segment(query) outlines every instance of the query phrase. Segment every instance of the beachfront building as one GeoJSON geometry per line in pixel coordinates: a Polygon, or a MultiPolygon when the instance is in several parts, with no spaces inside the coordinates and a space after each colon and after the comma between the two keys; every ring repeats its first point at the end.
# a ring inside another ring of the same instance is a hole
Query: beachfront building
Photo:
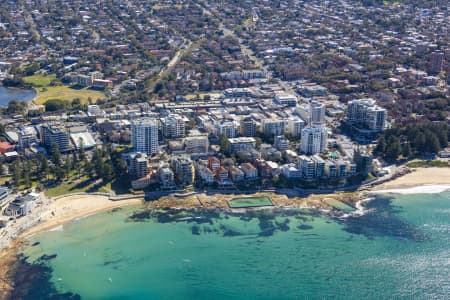
{"type": "Polygon", "coordinates": [[[258,176],[258,170],[250,163],[242,163],[240,167],[244,174],[246,179],[256,179],[258,176]]]}
{"type": "Polygon", "coordinates": [[[220,161],[217,157],[213,156],[210,156],[208,159],[208,168],[212,171],[214,172],[219,169],[221,165],[220,161]]]}
{"type": "Polygon", "coordinates": [[[194,165],[192,161],[189,157],[185,156],[177,156],[172,158],[171,162],[171,166],[174,171],[175,177],[176,180],[178,184],[185,185],[189,185],[193,183],[194,181],[195,174],[194,165]]]}
{"type": "Polygon", "coordinates": [[[161,188],[168,189],[175,188],[174,173],[168,164],[164,164],[162,165],[161,165],[158,171],[158,175],[161,188]]]}
{"type": "Polygon", "coordinates": [[[157,120],[152,119],[148,118],[140,118],[132,121],[131,124],[131,135],[132,143],[134,151],[149,154],[147,155],[152,155],[157,153],[159,149],[158,130],[158,124],[157,120]]]}
{"type": "Polygon", "coordinates": [[[229,173],[227,169],[221,166],[217,171],[216,169],[215,176],[216,178],[220,185],[221,184],[228,183],[229,181],[229,173]]]}
{"type": "Polygon", "coordinates": [[[245,175],[243,171],[237,167],[235,166],[233,166],[229,168],[229,175],[232,181],[235,182],[239,182],[244,180],[245,179],[245,175]]]}
{"type": "MultiPolygon", "coordinates": [[[[205,184],[210,184],[214,183],[215,179],[215,175],[213,171],[209,168],[209,158],[208,161],[204,160],[197,160],[195,168],[197,173],[202,180],[205,184]]],[[[219,164],[216,170],[220,167],[220,162],[219,160],[219,164]]]]}
{"type": "Polygon", "coordinates": [[[36,193],[30,193],[26,195],[21,197],[18,197],[9,204],[5,209],[3,213],[4,215],[14,217],[19,217],[27,215],[29,213],[36,207],[37,203],[40,199],[40,195],[36,193]]]}
{"type": "Polygon", "coordinates": [[[137,179],[145,177],[149,172],[148,163],[148,158],[146,154],[144,153],[131,153],[130,156],[128,173],[132,178],[137,179]]]}
{"type": "Polygon", "coordinates": [[[307,127],[302,130],[301,143],[301,151],[306,154],[312,155],[324,152],[327,147],[327,136],[328,138],[327,129],[328,128],[319,126],[320,127],[307,127]]]}
{"type": "Polygon", "coordinates": [[[300,169],[302,176],[302,178],[307,179],[314,179],[321,178],[325,176],[325,169],[326,161],[321,158],[321,157],[317,155],[311,156],[307,156],[303,155],[299,157],[298,168],[300,169]]]}

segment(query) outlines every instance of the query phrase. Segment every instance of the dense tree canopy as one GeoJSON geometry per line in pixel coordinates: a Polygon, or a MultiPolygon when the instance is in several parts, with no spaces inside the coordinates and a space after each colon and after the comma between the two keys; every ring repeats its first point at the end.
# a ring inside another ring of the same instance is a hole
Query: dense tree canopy
{"type": "Polygon", "coordinates": [[[437,154],[439,150],[447,146],[449,138],[449,132],[448,125],[444,123],[428,123],[424,124],[418,124],[405,127],[396,127],[388,130],[379,138],[377,147],[375,148],[374,152],[389,161],[395,161],[401,154],[404,158],[408,158],[415,154],[420,156],[426,154],[437,154]]]}

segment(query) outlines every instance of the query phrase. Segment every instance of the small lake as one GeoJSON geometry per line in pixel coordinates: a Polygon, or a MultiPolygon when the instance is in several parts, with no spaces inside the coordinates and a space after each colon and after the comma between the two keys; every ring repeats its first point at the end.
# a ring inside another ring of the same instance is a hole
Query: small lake
{"type": "Polygon", "coordinates": [[[33,100],[37,93],[33,90],[26,90],[14,88],[6,88],[2,86],[0,86],[0,106],[6,107],[10,101],[14,100],[27,102],[33,100]]]}

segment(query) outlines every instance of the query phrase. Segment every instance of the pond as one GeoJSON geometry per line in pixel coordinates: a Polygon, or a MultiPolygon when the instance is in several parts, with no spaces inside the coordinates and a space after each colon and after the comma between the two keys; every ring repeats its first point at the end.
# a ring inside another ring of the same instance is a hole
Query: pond
{"type": "Polygon", "coordinates": [[[36,91],[32,90],[27,90],[15,88],[6,88],[2,86],[0,86],[0,107],[6,107],[10,101],[16,100],[19,101],[23,101],[27,102],[32,100],[34,99],[36,95],[36,91]]]}

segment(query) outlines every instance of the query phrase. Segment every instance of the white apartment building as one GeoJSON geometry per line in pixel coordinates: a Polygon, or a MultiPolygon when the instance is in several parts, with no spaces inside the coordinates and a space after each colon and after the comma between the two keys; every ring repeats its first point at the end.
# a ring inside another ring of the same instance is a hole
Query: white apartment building
{"type": "Polygon", "coordinates": [[[169,115],[165,117],[160,120],[161,124],[162,134],[167,138],[180,138],[185,136],[186,134],[186,120],[181,116],[177,114],[169,114],[169,115]]]}
{"type": "Polygon", "coordinates": [[[297,138],[301,136],[301,132],[304,127],[306,126],[306,122],[304,120],[297,116],[293,116],[288,119],[286,131],[290,134],[295,138],[297,138]]]}
{"type": "Polygon", "coordinates": [[[326,127],[320,127],[307,127],[302,130],[301,141],[301,151],[307,154],[311,155],[324,152],[327,146],[327,138],[328,136],[326,127]]]}
{"type": "Polygon", "coordinates": [[[141,118],[131,121],[131,138],[133,147],[135,152],[141,152],[150,155],[157,153],[159,149],[158,126],[158,121],[150,118],[141,118]]]}
{"type": "Polygon", "coordinates": [[[297,98],[296,96],[292,94],[282,93],[277,93],[274,98],[274,102],[281,105],[285,105],[291,107],[295,107],[297,104],[297,98]]]}
{"type": "Polygon", "coordinates": [[[313,125],[320,125],[324,124],[325,120],[325,113],[326,109],[324,104],[320,102],[316,101],[311,101],[310,106],[310,124],[313,125]]]}
{"type": "Polygon", "coordinates": [[[222,122],[215,125],[215,133],[217,136],[221,136],[222,135],[228,138],[232,138],[236,137],[237,129],[238,125],[231,121],[224,121],[226,122],[222,122]]]}
{"type": "Polygon", "coordinates": [[[209,148],[209,143],[208,136],[206,135],[200,135],[198,136],[190,136],[185,138],[184,140],[184,144],[186,153],[207,153],[209,148]]]}
{"type": "Polygon", "coordinates": [[[376,103],[374,99],[368,98],[350,101],[348,104],[347,117],[348,122],[359,127],[363,127],[375,131],[380,131],[384,130],[387,113],[386,109],[379,107],[376,103]]]}
{"type": "Polygon", "coordinates": [[[286,129],[287,121],[283,120],[273,119],[262,119],[261,122],[261,126],[262,130],[265,135],[270,136],[284,135],[286,131],[286,129]]]}
{"type": "Polygon", "coordinates": [[[251,137],[241,137],[237,138],[231,138],[228,140],[230,144],[230,148],[231,152],[249,151],[255,148],[256,146],[256,142],[255,138],[251,137]]]}
{"type": "Polygon", "coordinates": [[[285,150],[289,149],[289,140],[283,135],[279,135],[281,136],[276,136],[274,140],[274,146],[277,150],[281,151],[285,151],[285,150]]]}

